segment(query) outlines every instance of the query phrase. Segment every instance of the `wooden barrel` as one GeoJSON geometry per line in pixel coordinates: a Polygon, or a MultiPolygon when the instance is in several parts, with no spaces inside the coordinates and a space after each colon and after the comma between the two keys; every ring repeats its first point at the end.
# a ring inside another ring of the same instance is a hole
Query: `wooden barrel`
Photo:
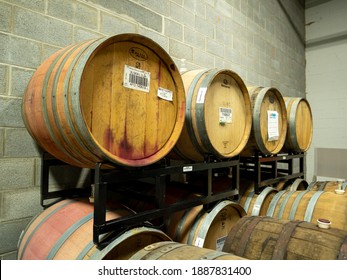
{"type": "Polygon", "coordinates": [[[326,260],[347,259],[347,231],[336,229],[321,229],[315,224],[302,221],[294,221],[284,220],[267,217],[246,216],[241,218],[229,233],[223,249],[224,252],[234,254],[247,259],[256,260],[326,260]]]}
{"type": "Polygon", "coordinates": [[[265,215],[272,200],[272,199],[278,191],[275,188],[271,187],[265,187],[259,194],[255,193],[253,184],[251,185],[241,198],[240,200],[240,204],[244,209],[247,213],[247,215],[251,215],[256,216],[260,215],[261,216],[265,215]]]}
{"type": "Polygon", "coordinates": [[[186,244],[174,242],[166,241],[168,242],[163,241],[152,244],[140,250],[132,256],[129,260],[244,260],[246,259],[235,255],[223,252],[210,249],[202,248],[186,244]]]}
{"type": "Polygon", "coordinates": [[[279,181],[276,185],[275,187],[277,191],[285,190],[289,191],[304,190],[308,189],[308,183],[305,179],[299,178],[295,178],[297,179],[283,180],[279,181]]]}
{"type": "Polygon", "coordinates": [[[287,134],[285,143],[283,147],[283,151],[290,152],[304,152],[308,150],[310,146],[312,141],[313,131],[313,122],[311,109],[309,103],[306,98],[294,97],[284,97],[285,102],[287,111],[287,117],[288,123],[287,134]]]}
{"type": "Polygon", "coordinates": [[[279,153],[282,149],[285,142],[287,130],[287,113],[283,97],[277,88],[261,87],[249,87],[248,89],[251,100],[252,114],[252,128],[248,143],[240,155],[245,156],[252,156],[255,152],[259,152],[264,155],[271,155],[279,153]]]}
{"type": "MultiPolygon", "coordinates": [[[[23,233],[19,241],[18,254],[18,259],[23,260],[34,260],[57,259],[65,260],[82,259],[127,259],[131,254],[148,245],[155,242],[172,240],[162,232],[155,229],[145,228],[133,229],[114,240],[104,249],[100,251],[93,242],[93,214],[94,206],[86,200],[74,200],[68,199],[57,203],[46,209],[31,221],[23,233]]],[[[133,213],[124,207],[119,209],[111,210],[106,212],[106,220],[108,220],[124,217],[133,213]]]]}
{"type": "Polygon", "coordinates": [[[246,213],[242,207],[238,204],[228,200],[223,200],[216,205],[209,211],[207,211],[202,208],[200,212],[196,215],[187,210],[182,219],[170,219],[170,223],[168,227],[176,229],[175,234],[176,240],[172,238],[173,240],[178,242],[219,251],[222,249],[227,235],[230,230],[237,221],[242,217],[246,215],[246,213]]]}
{"type": "Polygon", "coordinates": [[[179,137],[183,127],[185,116],[185,94],[181,76],[171,57],[157,43],[146,37],[136,34],[122,34],[114,36],[81,42],[67,47],[57,52],[47,59],[35,72],[28,85],[23,98],[23,117],[27,130],[42,148],[57,158],[72,165],[94,169],[97,162],[108,162],[128,166],[143,166],[151,164],[166,156],[174,146],[179,137]]]}
{"type": "MultiPolygon", "coordinates": [[[[203,204],[170,213],[166,216],[164,221],[166,225],[164,231],[173,241],[196,246],[217,250],[221,250],[228,232],[239,218],[247,214],[239,204],[227,199],[221,201],[209,209],[205,209],[203,204]]],[[[166,186],[165,199],[164,203],[171,206],[178,203],[193,201],[200,197],[201,195],[190,190],[188,185],[176,183],[172,182],[166,186]]],[[[154,203],[150,203],[144,200],[131,198],[126,204],[133,210],[139,212],[159,208],[154,203]]],[[[144,186],[139,189],[144,189],[145,196],[155,196],[155,186],[147,187],[147,190],[144,186]]],[[[160,225],[163,221],[159,220],[158,222],[152,221],[155,225],[160,225]]]]}
{"type": "Polygon", "coordinates": [[[291,191],[281,190],[273,198],[269,206],[266,216],[282,219],[293,220],[300,220],[315,223],[317,220],[322,218],[331,221],[332,227],[344,230],[347,230],[347,194],[341,195],[332,192],[318,191],[312,191],[308,190],[304,191],[291,191]]]}
{"type": "Polygon", "coordinates": [[[347,181],[315,181],[311,183],[310,183],[307,189],[310,190],[327,191],[331,191],[333,192],[337,189],[344,190],[346,191],[347,187],[347,181]]]}
{"type": "Polygon", "coordinates": [[[172,151],[171,157],[178,159],[197,161],[203,161],[205,156],[211,155],[222,159],[231,158],[238,155],[242,151],[248,140],[251,128],[251,114],[250,101],[245,84],[239,75],[231,70],[227,69],[219,69],[201,70],[188,71],[182,74],[183,81],[186,93],[186,120],[180,137],[172,151]]]}

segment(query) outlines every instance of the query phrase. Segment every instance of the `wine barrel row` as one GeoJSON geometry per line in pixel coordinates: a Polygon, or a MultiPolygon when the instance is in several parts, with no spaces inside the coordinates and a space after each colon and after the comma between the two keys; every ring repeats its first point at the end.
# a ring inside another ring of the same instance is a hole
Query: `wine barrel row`
{"type": "Polygon", "coordinates": [[[203,161],[206,155],[212,155],[220,159],[228,159],[241,154],[248,155],[258,151],[266,155],[276,154],[284,150],[302,152],[309,148],[312,135],[312,118],[308,101],[302,98],[284,98],[278,89],[261,87],[247,88],[240,76],[230,69],[202,69],[192,70],[181,73],[168,53],[155,42],[147,37],[136,34],[119,34],[114,36],[89,40],[68,46],[51,55],[35,72],[27,86],[23,99],[22,114],[25,125],[30,134],[41,147],[55,157],[69,164],[80,167],[94,168],[97,162],[111,163],[107,167],[112,165],[145,166],[152,164],[167,156],[171,158],[194,161],[203,161]]]}
{"type": "MultiPolygon", "coordinates": [[[[189,211],[188,216],[180,220],[173,216],[172,222],[177,228],[180,237],[170,236],[164,232],[150,225],[132,228],[121,234],[110,233],[103,237],[109,240],[107,246],[97,247],[93,242],[93,205],[87,199],[65,199],[44,210],[31,221],[20,237],[18,249],[18,259],[23,260],[70,260],[77,259],[84,260],[88,259],[97,260],[157,259],[243,259],[221,251],[230,229],[240,218],[246,214],[240,206],[230,201],[222,201],[214,207],[210,213],[205,212],[193,213],[189,211]],[[184,240],[187,232],[191,234],[186,237],[192,240],[184,240]]],[[[108,209],[105,219],[110,220],[133,214],[131,210],[121,204],[117,204],[108,209]]]]}

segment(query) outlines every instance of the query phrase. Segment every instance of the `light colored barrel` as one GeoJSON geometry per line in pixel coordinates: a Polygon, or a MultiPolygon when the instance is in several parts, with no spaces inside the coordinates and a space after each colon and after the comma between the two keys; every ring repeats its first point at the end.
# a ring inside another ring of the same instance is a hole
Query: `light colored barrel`
{"type": "Polygon", "coordinates": [[[297,179],[283,180],[279,181],[276,185],[275,188],[279,191],[284,190],[291,191],[300,190],[304,190],[308,189],[308,183],[305,179],[299,178],[295,178],[297,179]]]}
{"type": "Polygon", "coordinates": [[[321,229],[315,224],[302,221],[292,221],[265,217],[245,216],[239,220],[230,232],[224,246],[223,251],[229,253],[253,260],[335,260],[339,259],[343,260],[347,260],[347,231],[336,229],[321,229]]]}
{"type": "MultiPolygon", "coordinates": [[[[33,218],[31,222],[24,231],[19,241],[18,254],[18,259],[23,260],[47,260],[58,259],[63,260],[86,259],[126,259],[135,252],[152,243],[162,241],[167,241],[171,240],[167,235],[158,230],[144,227],[133,229],[112,240],[108,246],[103,249],[97,248],[93,241],[93,224],[94,206],[86,200],[76,200],[68,199],[57,203],[41,212],[37,217],[33,218]]],[[[106,212],[106,221],[123,217],[134,213],[123,207],[118,209],[110,210],[106,212]]]]}
{"type": "Polygon", "coordinates": [[[279,153],[282,149],[286,139],[287,127],[287,112],[283,97],[279,90],[275,88],[263,87],[249,87],[248,89],[251,100],[252,112],[252,129],[249,140],[241,155],[246,156],[252,156],[255,152],[259,152],[264,155],[271,155],[279,153]]]}
{"type": "Polygon", "coordinates": [[[326,191],[330,191],[334,192],[336,190],[345,190],[346,192],[347,186],[347,181],[315,181],[311,183],[310,183],[307,189],[310,190],[326,191]]]}
{"type": "Polygon", "coordinates": [[[264,188],[260,192],[259,194],[255,193],[253,184],[247,190],[242,196],[240,200],[240,204],[244,209],[247,213],[249,215],[257,216],[261,216],[265,215],[272,200],[272,199],[278,191],[274,188],[269,186],[264,188]]]}
{"type": "Polygon", "coordinates": [[[313,131],[313,123],[312,114],[309,102],[305,98],[295,97],[284,97],[285,102],[287,110],[288,129],[285,143],[283,147],[283,151],[290,152],[306,152],[310,147],[312,141],[313,131]]]}
{"type": "Polygon", "coordinates": [[[231,158],[240,154],[247,142],[250,134],[252,120],[251,115],[250,101],[245,84],[239,75],[233,71],[228,69],[214,69],[202,70],[201,69],[188,71],[182,74],[183,81],[186,93],[186,120],[180,137],[173,150],[172,157],[178,159],[197,161],[203,161],[206,156],[211,155],[221,159],[226,159],[231,158]]]}
{"type": "Polygon", "coordinates": [[[96,163],[103,162],[128,166],[143,166],[151,164],[166,156],[174,146],[181,133],[185,117],[185,94],[181,76],[171,57],[157,43],[146,37],[136,34],[120,34],[114,36],[86,41],[69,46],[53,54],[37,69],[30,81],[23,97],[23,118],[28,131],[42,148],[57,158],[70,164],[81,167],[94,168],[96,163]]]}
{"type": "Polygon", "coordinates": [[[194,246],[175,242],[164,242],[159,242],[149,245],[144,248],[140,250],[131,257],[130,260],[243,260],[245,259],[232,254],[194,246]]]}
{"type": "Polygon", "coordinates": [[[319,219],[324,219],[328,220],[332,223],[331,227],[346,230],[347,230],[347,194],[342,195],[331,192],[306,190],[307,191],[293,191],[281,190],[273,198],[269,206],[266,216],[282,219],[293,220],[300,220],[314,223],[319,219]]]}

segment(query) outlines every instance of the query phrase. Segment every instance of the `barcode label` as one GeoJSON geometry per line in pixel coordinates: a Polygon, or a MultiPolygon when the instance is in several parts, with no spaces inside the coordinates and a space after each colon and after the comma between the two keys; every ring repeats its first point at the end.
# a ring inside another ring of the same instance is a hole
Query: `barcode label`
{"type": "Polygon", "coordinates": [[[218,238],[216,241],[216,251],[222,251],[226,240],[227,238],[227,236],[225,236],[218,238]]]}
{"type": "Polygon", "coordinates": [[[125,64],[124,69],[123,86],[128,88],[146,92],[150,92],[150,72],[148,72],[126,65],[125,64]]]}
{"type": "Polygon", "coordinates": [[[230,108],[224,108],[220,107],[219,110],[219,122],[222,123],[232,123],[232,109],[230,108]]]}

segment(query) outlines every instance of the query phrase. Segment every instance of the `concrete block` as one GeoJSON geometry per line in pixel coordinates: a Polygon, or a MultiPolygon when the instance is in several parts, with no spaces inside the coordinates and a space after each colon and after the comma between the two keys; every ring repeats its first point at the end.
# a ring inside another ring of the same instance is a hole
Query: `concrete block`
{"type": "Polygon", "coordinates": [[[2,254],[0,254],[0,260],[17,260],[17,249],[16,251],[12,251],[2,254]]]}
{"type": "Polygon", "coordinates": [[[159,32],[162,32],[162,16],[142,6],[127,0],[119,0],[115,1],[101,0],[89,0],[92,2],[117,13],[126,15],[132,18],[137,22],[147,27],[159,32]]]}
{"type": "Polygon", "coordinates": [[[192,46],[202,50],[205,50],[205,36],[202,34],[191,29],[187,27],[184,27],[184,42],[192,46]]]}
{"type": "Polygon", "coordinates": [[[184,9],[183,7],[172,2],[170,2],[170,17],[176,21],[186,26],[194,26],[195,24],[195,14],[191,11],[184,9]]]}
{"type": "Polygon", "coordinates": [[[239,51],[233,48],[231,47],[233,46],[226,46],[225,49],[225,57],[230,61],[235,64],[241,65],[241,56],[239,51]]]}
{"type": "Polygon", "coordinates": [[[38,157],[42,151],[36,142],[29,134],[26,128],[9,128],[5,129],[4,152],[4,157],[13,158],[38,157]]]}
{"type": "Polygon", "coordinates": [[[224,45],[214,40],[211,40],[207,39],[206,46],[206,50],[210,53],[220,57],[224,57],[224,45]]]}
{"type": "Polygon", "coordinates": [[[40,64],[41,51],[41,47],[40,43],[35,42],[21,38],[5,34],[0,33],[0,60],[4,63],[17,65],[26,67],[37,68],[40,64]]]}
{"type": "Polygon", "coordinates": [[[9,67],[5,65],[0,65],[0,94],[3,95],[7,95],[8,93],[9,75],[9,67]]]}
{"type": "Polygon", "coordinates": [[[76,1],[66,0],[50,0],[48,3],[48,7],[47,11],[49,15],[80,25],[84,27],[96,30],[98,26],[98,10],[92,7],[76,1]]]}
{"type": "Polygon", "coordinates": [[[13,96],[22,97],[31,78],[34,73],[34,71],[20,68],[13,67],[12,69],[11,78],[11,90],[10,95],[13,96]]]}
{"type": "Polygon", "coordinates": [[[3,192],[3,214],[1,220],[4,221],[9,221],[24,218],[33,217],[42,210],[42,206],[40,204],[40,188],[28,188],[26,189],[22,189],[20,190],[3,192]]]}
{"type": "Polygon", "coordinates": [[[44,13],[45,9],[45,0],[29,0],[31,1],[25,0],[12,0],[8,2],[10,2],[13,4],[33,10],[44,13]]]}
{"type": "Polygon", "coordinates": [[[169,41],[169,54],[174,57],[179,58],[184,58],[189,61],[191,61],[193,58],[193,51],[192,47],[189,46],[178,41],[171,39],[169,41]]]}
{"type": "Polygon", "coordinates": [[[11,30],[11,26],[12,10],[11,6],[5,3],[0,2],[0,30],[3,31],[8,32],[11,30]]]}
{"type": "Polygon", "coordinates": [[[138,0],[139,4],[140,4],[148,9],[152,10],[164,16],[169,16],[170,10],[170,1],[154,0],[138,0]]]}
{"type": "Polygon", "coordinates": [[[125,33],[133,33],[136,31],[137,25],[136,23],[125,20],[123,18],[110,15],[102,12],[101,15],[100,31],[105,34],[111,35],[125,33]]]}
{"type": "Polygon", "coordinates": [[[206,20],[206,19],[196,16],[195,23],[195,30],[203,34],[209,38],[213,39],[214,37],[214,24],[209,21],[206,20]]]}
{"type": "MultiPolygon", "coordinates": [[[[242,26],[246,26],[247,18],[243,13],[238,11],[239,10],[233,10],[233,17],[232,19],[236,22],[242,26]]],[[[244,2],[246,1],[241,1],[244,2]]]]}
{"type": "Polygon", "coordinates": [[[181,41],[183,41],[183,28],[181,24],[179,23],[166,18],[165,17],[164,23],[165,21],[164,28],[164,34],[169,37],[181,41]]]}
{"type": "Polygon", "coordinates": [[[198,50],[194,50],[194,56],[193,61],[198,67],[207,68],[214,68],[214,56],[206,52],[198,50]]]}
{"type": "Polygon", "coordinates": [[[78,27],[75,27],[74,30],[74,36],[73,41],[76,42],[80,42],[84,40],[87,40],[97,38],[104,36],[103,34],[96,32],[90,31],[90,30],[78,27]]]}
{"type": "Polygon", "coordinates": [[[197,0],[192,0],[188,1],[184,1],[183,6],[186,10],[193,12],[194,14],[203,18],[206,18],[206,4],[203,2],[205,1],[197,0]]]}
{"type": "Polygon", "coordinates": [[[63,21],[34,12],[27,10],[21,9],[16,7],[14,14],[14,34],[22,36],[47,43],[59,46],[65,46],[72,43],[73,30],[73,26],[63,21]]]}
{"type": "Polygon", "coordinates": [[[0,158],[2,158],[4,154],[4,144],[5,134],[5,130],[4,128],[0,128],[0,158]]]}
{"type": "Polygon", "coordinates": [[[19,158],[11,159],[7,159],[1,158],[0,163],[2,174],[0,177],[0,190],[7,190],[16,189],[20,188],[33,186],[34,182],[34,159],[17,159],[19,158]]]}
{"type": "Polygon", "coordinates": [[[31,220],[30,218],[26,218],[28,219],[23,219],[12,221],[6,222],[2,222],[0,228],[0,234],[2,238],[0,240],[0,254],[2,255],[1,259],[14,260],[16,260],[16,254],[18,242],[22,232],[26,227],[31,220]]]}
{"type": "Polygon", "coordinates": [[[165,36],[150,29],[144,28],[143,29],[140,25],[139,30],[139,34],[140,34],[147,37],[151,39],[161,46],[166,52],[169,52],[169,38],[165,36]]]}
{"type": "Polygon", "coordinates": [[[41,63],[51,55],[59,50],[61,48],[52,46],[51,45],[43,44],[42,50],[42,54],[41,63]]]}
{"type": "Polygon", "coordinates": [[[18,98],[8,97],[4,97],[0,96],[0,126],[5,127],[24,127],[24,124],[22,118],[21,112],[22,100],[18,98]]]}

